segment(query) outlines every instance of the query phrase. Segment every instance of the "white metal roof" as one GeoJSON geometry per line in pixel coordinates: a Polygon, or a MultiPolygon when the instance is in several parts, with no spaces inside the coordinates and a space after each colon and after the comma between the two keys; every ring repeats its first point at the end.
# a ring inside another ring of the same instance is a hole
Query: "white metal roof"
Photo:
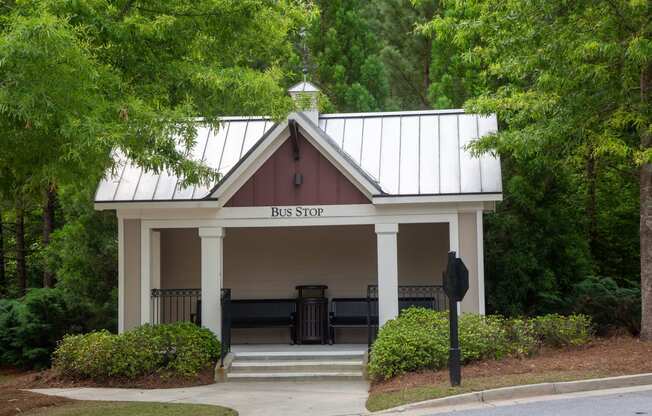
{"type": "MultiPolygon", "coordinates": [[[[318,127],[362,170],[378,184],[384,196],[402,196],[468,194],[498,194],[502,192],[500,161],[487,153],[478,158],[472,156],[464,147],[473,140],[497,130],[496,117],[467,114],[460,110],[334,114],[321,114],[318,127]]],[[[115,175],[109,175],[100,183],[95,198],[96,202],[198,200],[210,197],[211,186],[193,186],[182,188],[177,177],[166,172],[154,174],[129,163],[123,156],[117,155],[119,162],[115,175]]],[[[273,124],[269,118],[226,117],[218,129],[202,128],[198,133],[197,143],[189,155],[192,159],[202,161],[224,176],[238,163],[273,124]]]]}
{"type": "Polygon", "coordinates": [[[305,81],[297,83],[288,90],[289,93],[312,92],[319,92],[320,90],[313,84],[309,82],[305,81]]]}

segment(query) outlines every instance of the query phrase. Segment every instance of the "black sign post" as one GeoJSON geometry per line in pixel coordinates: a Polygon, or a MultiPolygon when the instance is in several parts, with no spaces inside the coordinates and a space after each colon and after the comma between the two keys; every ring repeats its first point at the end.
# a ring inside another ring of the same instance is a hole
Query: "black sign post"
{"type": "Polygon", "coordinates": [[[450,381],[452,386],[459,386],[461,382],[461,370],[460,361],[461,357],[459,345],[458,324],[458,316],[457,303],[463,299],[469,287],[468,270],[460,258],[457,258],[455,252],[448,252],[448,258],[447,269],[443,276],[444,290],[449,299],[450,346],[449,355],[449,369],[450,381]]]}

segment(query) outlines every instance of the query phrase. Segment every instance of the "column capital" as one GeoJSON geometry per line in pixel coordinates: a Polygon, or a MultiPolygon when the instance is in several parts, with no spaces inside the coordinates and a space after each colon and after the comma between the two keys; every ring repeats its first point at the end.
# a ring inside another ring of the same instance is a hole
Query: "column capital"
{"type": "Polygon", "coordinates": [[[376,234],[394,234],[398,233],[398,224],[396,223],[386,223],[382,224],[375,224],[375,230],[376,234]]]}
{"type": "Polygon", "coordinates": [[[224,227],[200,227],[198,230],[199,237],[202,238],[223,238],[225,233],[225,231],[224,227]]]}

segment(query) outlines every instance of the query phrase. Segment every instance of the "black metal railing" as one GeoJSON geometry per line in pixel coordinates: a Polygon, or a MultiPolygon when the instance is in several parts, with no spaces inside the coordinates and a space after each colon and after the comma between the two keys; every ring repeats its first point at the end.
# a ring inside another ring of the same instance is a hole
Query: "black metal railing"
{"type": "Polygon", "coordinates": [[[221,290],[221,303],[222,319],[221,342],[221,347],[220,366],[223,367],[224,363],[224,359],[231,350],[231,289],[226,288],[221,290]]]}
{"type": "Polygon", "coordinates": [[[172,323],[180,321],[188,321],[200,325],[201,303],[201,289],[189,288],[181,289],[151,289],[151,302],[152,324],[163,324],[172,323]]]}
{"type": "MultiPolygon", "coordinates": [[[[448,309],[448,301],[442,285],[402,285],[398,287],[398,302],[399,312],[410,307],[421,307],[429,309],[443,311],[448,309]]],[[[368,336],[368,346],[371,347],[377,335],[379,322],[378,307],[378,285],[369,285],[367,288],[367,294],[368,312],[367,316],[368,336]]]]}

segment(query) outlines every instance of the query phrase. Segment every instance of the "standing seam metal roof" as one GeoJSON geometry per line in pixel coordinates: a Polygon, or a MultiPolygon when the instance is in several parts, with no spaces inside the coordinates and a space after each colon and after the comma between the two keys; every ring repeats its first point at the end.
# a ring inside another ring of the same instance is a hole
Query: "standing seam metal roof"
{"type": "MultiPolygon", "coordinates": [[[[378,184],[383,193],[389,196],[502,193],[500,162],[498,158],[488,154],[474,157],[464,147],[472,141],[497,130],[496,117],[467,114],[460,110],[372,113],[320,114],[319,127],[337,148],[378,184]]],[[[158,174],[146,171],[128,161],[122,154],[116,153],[117,165],[114,175],[108,174],[98,187],[95,202],[139,201],[200,200],[209,197],[212,186],[197,186],[181,187],[179,178],[165,171],[158,174]]],[[[188,156],[217,170],[222,177],[229,173],[234,167],[274,124],[269,118],[227,117],[216,130],[206,127],[199,128],[196,144],[188,156]]]]}

